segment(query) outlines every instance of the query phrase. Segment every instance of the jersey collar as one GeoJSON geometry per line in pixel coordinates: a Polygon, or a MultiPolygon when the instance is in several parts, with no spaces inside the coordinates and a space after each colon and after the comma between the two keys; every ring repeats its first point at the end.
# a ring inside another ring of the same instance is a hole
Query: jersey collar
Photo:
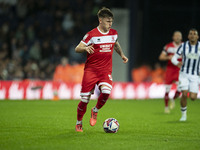
{"type": "Polygon", "coordinates": [[[108,31],[105,33],[100,30],[98,26],[97,28],[100,33],[105,35],[109,33],[109,31],[108,31]]]}

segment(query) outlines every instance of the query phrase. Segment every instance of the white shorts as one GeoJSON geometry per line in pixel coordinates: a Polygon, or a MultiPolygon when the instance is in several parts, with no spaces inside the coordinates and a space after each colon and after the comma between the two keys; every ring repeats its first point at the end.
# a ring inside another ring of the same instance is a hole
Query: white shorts
{"type": "Polygon", "coordinates": [[[187,73],[180,72],[179,75],[179,86],[182,92],[184,90],[188,90],[190,92],[194,93],[198,93],[199,89],[199,76],[195,75],[185,74],[187,73]]]}

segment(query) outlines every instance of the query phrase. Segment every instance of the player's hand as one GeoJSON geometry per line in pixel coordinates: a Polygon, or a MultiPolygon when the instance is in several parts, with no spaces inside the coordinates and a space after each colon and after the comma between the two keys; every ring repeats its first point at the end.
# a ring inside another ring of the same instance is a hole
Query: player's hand
{"type": "Polygon", "coordinates": [[[121,58],[122,56],[123,63],[127,63],[128,62],[128,58],[126,56],[122,55],[121,58]]]}
{"type": "Polygon", "coordinates": [[[87,53],[92,54],[94,53],[94,46],[93,48],[94,44],[91,45],[86,47],[85,50],[87,53]]]}
{"type": "Polygon", "coordinates": [[[181,67],[183,64],[184,63],[180,62],[176,65],[180,68],[181,68],[181,67]]]}

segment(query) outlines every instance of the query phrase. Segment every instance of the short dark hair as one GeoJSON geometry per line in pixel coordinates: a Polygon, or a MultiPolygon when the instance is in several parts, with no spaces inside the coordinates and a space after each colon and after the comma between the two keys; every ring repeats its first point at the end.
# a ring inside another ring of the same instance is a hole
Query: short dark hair
{"type": "Polygon", "coordinates": [[[198,32],[196,28],[192,28],[188,31],[190,32],[191,31],[196,31],[198,35],[198,32]]]}
{"type": "Polygon", "coordinates": [[[114,16],[110,9],[108,8],[104,7],[100,9],[97,14],[98,18],[104,18],[109,17],[114,18],[114,16]]]}

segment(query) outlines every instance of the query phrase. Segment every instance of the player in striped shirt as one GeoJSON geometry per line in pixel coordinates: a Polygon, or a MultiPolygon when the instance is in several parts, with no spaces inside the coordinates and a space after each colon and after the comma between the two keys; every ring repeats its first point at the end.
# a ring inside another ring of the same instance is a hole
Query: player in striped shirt
{"type": "Polygon", "coordinates": [[[194,28],[189,30],[188,39],[190,40],[181,44],[181,45],[178,49],[176,54],[172,57],[172,63],[177,66],[180,67],[179,78],[179,85],[181,89],[182,93],[181,102],[181,108],[182,116],[180,119],[180,121],[186,121],[187,117],[187,113],[186,115],[187,109],[187,96],[189,91],[189,93],[190,99],[194,100],[198,97],[197,96],[199,89],[199,82],[200,60],[200,43],[198,40],[199,36],[198,35],[198,31],[194,28]],[[180,62],[177,60],[181,55],[182,57],[182,62],[180,62]]]}
{"type": "Polygon", "coordinates": [[[92,108],[91,112],[90,125],[93,126],[96,124],[98,111],[101,109],[106,102],[110,94],[112,87],[112,75],[111,77],[112,69],[112,61],[113,47],[116,52],[120,55],[124,63],[128,63],[128,58],[124,54],[122,50],[118,41],[117,42],[118,36],[117,31],[111,28],[113,21],[113,15],[109,8],[103,8],[99,10],[97,15],[99,20],[99,24],[97,28],[95,28],[87,33],[82,40],[78,45],[75,50],[77,53],[87,52],[87,59],[85,65],[84,71],[84,75],[82,80],[81,99],[80,103],[78,104],[77,113],[77,122],[75,128],[77,132],[83,132],[82,125],[82,120],[87,108],[87,105],[89,102],[91,94],[93,94],[95,86],[96,84],[101,92],[100,93],[96,106],[92,108]]]}

